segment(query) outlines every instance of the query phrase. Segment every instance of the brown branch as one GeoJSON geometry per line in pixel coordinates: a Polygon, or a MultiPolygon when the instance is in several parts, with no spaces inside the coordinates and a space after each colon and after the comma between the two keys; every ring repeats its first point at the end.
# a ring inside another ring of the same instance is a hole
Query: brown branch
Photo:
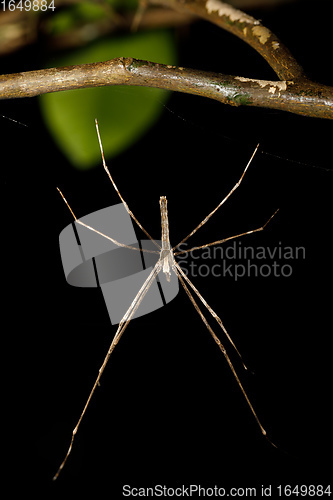
{"type": "Polygon", "coordinates": [[[0,76],[0,99],[30,97],[46,93],[82,88],[115,85],[127,85],[153,87],[204,96],[226,104],[237,106],[244,105],[276,109],[313,117],[333,119],[333,87],[326,86],[309,81],[305,76],[301,67],[282,43],[273,33],[252,17],[218,0],[149,0],[150,3],[167,5],[183,12],[199,15],[230,31],[248,43],[266,59],[279,77],[280,81],[267,81],[200,71],[170,66],[127,58],[119,58],[104,62],[59,68],[55,68],[0,76]]]}
{"type": "Polygon", "coordinates": [[[91,64],[48,69],[0,76],[0,99],[31,97],[46,93],[83,88],[116,85],[127,85],[153,87],[208,97],[223,103],[238,106],[242,105],[257,106],[287,111],[307,116],[327,118],[333,119],[333,88],[308,82],[294,81],[268,81],[251,79],[170,66],[128,58],[118,58],[109,61],[91,64]]]}
{"type": "Polygon", "coordinates": [[[305,78],[303,69],[294,58],[287,47],[282,43],[280,39],[260,22],[251,16],[219,0],[148,0],[151,5],[163,5],[183,13],[190,13],[207,20],[230,32],[247,43],[261,55],[269,64],[281,80],[293,80],[301,78],[305,78]]]}

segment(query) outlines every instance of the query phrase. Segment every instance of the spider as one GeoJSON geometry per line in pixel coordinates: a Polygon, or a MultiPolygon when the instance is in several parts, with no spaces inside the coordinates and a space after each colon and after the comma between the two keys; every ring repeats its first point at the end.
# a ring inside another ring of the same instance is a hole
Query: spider
{"type": "MultiPolygon", "coordinates": [[[[144,228],[129,208],[117,187],[106,164],[102,143],[97,120],[95,120],[96,129],[101,153],[103,166],[115,190],[130,216],[138,226],[156,246],[156,250],[147,250],[124,244],[115,240],[111,237],[93,228],[77,218],[60,189],[57,189],[74,218],[75,222],[111,241],[118,246],[140,251],[148,251],[159,255],[157,262],[137,293],[134,299],[121,320],[102,364],[99,370],[98,375],[90,392],[80,416],[73,430],[69,448],[53,479],[57,479],[71,452],[76,434],[95,391],[100,382],[101,377],[111,355],[124,332],[156,277],[160,272],[164,273],[167,281],[170,281],[171,273],[175,273],[186,294],[222,353],[262,433],[275,448],[276,446],[268,437],[240,380],[224,346],[209,324],[194,298],[194,293],[214,319],[222,330],[242,361],[244,368],[247,369],[238,350],[219,317],[206,301],[176,261],[175,257],[186,251],[176,251],[180,245],[186,241],[204,225],[226,201],[239,186],[258,149],[259,145],[257,145],[239,180],[217,206],[184,238],[175,246],[171,247],[169,236],[169,226],[167,206],[167,200],[166,196],[161,196],[159,201],[161,216],[161,247],[144,228]]],[[[191,248],[188,252],[223,243],[227,241],[263,230],[278,211],[277,209],[270,218],[261,227],[206,244],[191,248]]]]}

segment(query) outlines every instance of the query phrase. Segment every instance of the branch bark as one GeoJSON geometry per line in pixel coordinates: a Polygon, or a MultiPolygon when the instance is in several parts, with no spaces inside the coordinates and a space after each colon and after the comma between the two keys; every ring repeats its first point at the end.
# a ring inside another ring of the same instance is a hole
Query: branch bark
{"type": "Polygon", "coordinates": [[[8,98],[31,97],[46,93],[83,88],[113,85],[128,85],[154,87],[203,96],[231,105],[263,106],[269,108],[288,111],[299,114],[316,117],[333,118],[333,88],[307,82],[291,81],[270,81],[250,79],[243,77],[233,76],[176,67],[129,58],[118,58],[109,61],[97,63],[34,71],[0,76],[0,98],[8,98]]]}
{"type": "Polygon", "coordinates": [[[226,104],[237,106],[243,105],[269,108],[286,111],[306,116],[333,119],[333,88],[312,82],[306,78],[302,69],[290,52],[273,33],[252,17],[218,0],[148,0],[153,4],[170,6],[180,11],[198,15],[219,25],[246,41],[266,59],[281,80],[275,81],[267,81],[200,71],[128,58],[119,58],[104,62],[59,68],[54,68],[0,76],[0,99],[31,97],[50,92],[111,85],[128,85],[154,87],[204,96],[226,104]]]}
{"type": "Polygon", "coordinates": [[[230,32],[247,43],[265,59],[281,80],[291,80],[301,78],[305,78],[303,69],[280,39],[259,21],[244,12],[233,7],[219,0],[149,0],[150,5],[162,5],[166,7],[172,8],[182,13],[190,13],[215,24],[225,30],[230,32]]]}

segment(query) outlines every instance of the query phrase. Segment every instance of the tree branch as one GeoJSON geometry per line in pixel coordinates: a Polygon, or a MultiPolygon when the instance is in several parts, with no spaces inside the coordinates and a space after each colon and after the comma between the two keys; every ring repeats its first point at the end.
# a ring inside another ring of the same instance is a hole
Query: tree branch
{"type": "Polygon", "coordinates": [[[130,58],[119,58],[104,62],[41,70],[0,76],[0,99],[38,96],[45,93],[84,88],[114,85],[128,85],[153,87],[208,97],[223,103],[233,105],[263,106],[269,108],[288,111],[303,115],[333,119],[333,88],[308,82],[292,81],[268,81],[251,79],[164,65],[130,58]]]}
{"type": "Polygon", "coordinates": [[[204,96],[226,104],[237,106],[244,105],[262,107],[286,111],[306,116],[333,119],[333,88],[312,82],[305,77],[303,70],[288,50],[273,33],[252,17],[218,0],[149,0],[152,4],[167,5],[181,11],[198,15],[219,25],[246,41],[266,59],[281,80],[275,81],[267,81],[200,71],[170,66],[128,58],[119,58],[104,62],[59,68],[54,68],[0,76],[0,99],[38,96],[45,93],[82,88],[115,85],[127,85],[153,87],[204,96]]]}
{"type": "Polygon", "coordinates": [[[300,78],[305,78],[303,69],[292,55],[287,47],[282,43],[280,39],[260,22],[251,16],[219,0],[148,0],[151,5],[163,5],[167,7],[172,8],[182,13],[190,13],[215,24],[238,37],[247,43],[265,59],[281,80],[292,80],[300,78]]]}

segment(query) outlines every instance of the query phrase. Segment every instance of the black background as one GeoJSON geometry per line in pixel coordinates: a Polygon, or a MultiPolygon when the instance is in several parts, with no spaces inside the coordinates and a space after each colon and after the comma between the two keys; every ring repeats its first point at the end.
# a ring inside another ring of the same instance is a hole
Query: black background
{"type": "MultiPolygon", "coordinates": [[[[72,219],[55,189],[57,185],[64,191],[78,217],[119,202],[101,167],[83,173],[73,169],[55,146],[42,122],[37,98],[1,102],[1,114],[23,122],[27,128],[1,117],[3,282],[3,410],[7,417],[3,432],[3,451],[6,461],[5,476],[11,479],[12,489],[24,486],[28,492],[62,495],[66,492],[80,493],[93,486],[95,494],[120,495],[124,484],[137,487],[199,484],[208,487],[257,487],[259,497],[261,485],[330,484],[331,420],[331,256],[332,122],[265,110],[227,107],[200,97],[173,94],[156,126],[130,150],[109,162],[118,187],[143,226],[156,238],[160,237],[159,195],[166,195],[169,203],[170,238],[174,245],[214,208],[237,181],[257,142],[261,148],[237,192],[192,241],[195,245],[259,227],[277,208],[281,209],[264,232],[245,237],[241,244],[250,246],[305,248],[305,259],[282,261],[293,268],[291,277],[199,277],[192,280],[225,324],[254,374],[245,373],[226,340],[226,347],[263,424],[277,449],[264,439],[220,351],[182,291],[169,305],[132,322],[119,343],[81,426],[66,467],[56,483],[51,480],[68,447],[71,434],[116,329],[110,323],[100,290],[69,287],[63,275],[57,236],[72,219]]],[[[332,3],[302,1],[278,8],[253,12],[285,42],[312,78],[332,86],[331,49],[332,3]]],[[[180,65],[255,78],[276,79],[267,64],[243,42],[202,21],[179,33],[180,65]]],[[[36,46],[1,60],[2,74],[41,68],[44,47],[36,46]]]]}

